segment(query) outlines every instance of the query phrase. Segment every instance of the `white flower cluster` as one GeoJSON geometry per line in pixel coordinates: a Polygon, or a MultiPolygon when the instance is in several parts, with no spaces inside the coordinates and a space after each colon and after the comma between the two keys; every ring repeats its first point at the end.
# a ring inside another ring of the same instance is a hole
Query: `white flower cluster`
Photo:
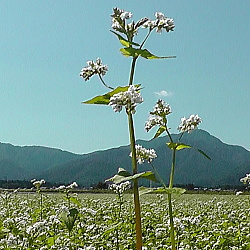
{"type": "Polygon", "coordinates": [[[47,230],[48,230],[48,228],[47,221],[45,220],[36,222],[32,225],[27,227],[26,229],[26,233],[29,234],[34,235],[35,233],[39,233],[39,235],[45,235],[47,230]]]}
{"type": "Polygon", "coordinates": [[[156,103],[156,105],[154,107],[153,111],[150,112],[150,115],[154,115],[164,117],[170,114],[171,113],[171,109],[170,105],[165,103],[163,100],[159,99],[156,103]]]}
{"type": "Polygon", "coordinates": [[[127,91],[121,92],[117,93],[119,94],[114,94],[110,99],[109,106],[113,106],[112,107],[115,112],[119,112],[122,110],[122,106],[125,106],[127,112],[132,112],[130,113],[135,114],[136,110],[136,105],[143,102],[143,99],[141,95],[140,94],[140,89],[134,85],[130,85],[127,91]]]}
{"type": "Polygon", "coordinates": [[[88,66],[85,67],[81,69],[80,75],[85,81],[89,80],[92,76],[96,74],[99,75],[105,75],[108,70],[108,66],[103,64],[100,58],[97,58],[96,62],[92,61],[88,61],[86,62],[88,66]]]}
{"type": "Polygon", "coordinates": [[[145,129],[147,132],[152,128],[159,125],[159,126],[163,126],[165,125],[164,122],[163,118],[158,116],[150,116],[146,122],[145,125],[145,129]]]}
{"type": "Polygon", "coordinates": [[[173,31],[174,27],[175,27],[174,22],[175,21],[171,18],[166,17],[162,12],[156,12],[155,15],[156,19],[154,20],[150,20],[149,18],[145,17],[140,19],[136,24],[133,22],[126,24],[126,20],[132,18],[133,14],[130,12],[128,12],[118,8],[114,8],[113,10],[113,14],[111,15],[112,19],[112,28],[117,31],[123,33],[129,33],[132,38],[134,34],[137,34],[138,30],[139,27],[148,28],[152,30],[156,28],[157,33],[162,33],[162,29],[167,31],[165,32],[173,31]]]}
{"type": "Polygon", "coordinates": [[[76,188],[77,186],[78,188],[78,184],[75,182],[73,182],[73,183],[67,186],[63,185],[59,186],[57,189],[58,190],[62,190],[63,191],[76,188]]]}
{"type": "Polygon", "coordinates": [[[167,121],[166,118],[167,115],[171,114],[171,109],[170,105],[165,103],[163,100],[159,99],[156,104],[153,110],[153,111],[150,112],[150,115],[148,119],[145,124],[145,128],[147,132],[154,127],[159,125],[160,126],[165,126],[167,121]]]}
{"type": "MultiPolygon", "coordinates": [[[[127,20],[131,18],[133,16],[131,12],[128,12],[118,8],[114,8],[113,11],[115,12],[111,15],[112,19],[112,27],[114,30],[122,32],[125,27],[125,22],[126,18],[127,20]]],[[[131,26],[131,24],[128,24],[128,26],[131,26]]]]}
{"type": "Polygon", "coordinates": [[[166,32],[173,31],[174,27],[175,27],[174,22],[175,21],[171,18],[166,17],[162,12],[156,12],[155,14],[156,20],[150,20],[146,21],[143,25],[144,28],[148,28],[148,26],[151,30],[155,28],[158,33],[161,33],[163,28],[166,32]]]}
{"type": "Polygon", "coordinates": [[[177,129],[181,132],[186,132],[190,133],[195,129],[196,129],[198,125],[202,122],[201,118],[197,115],[192,115],[188,118],[184,118],[186,117],[181,118],[181,122],[177,129]]]}
{"type": "Polygon", "coordinates": [[[129,38],[129,40],[132,40],[132,37],[137,34],[137,31],[140,26],[145,23],[148,19],[144,20],[144,19],[141,20],[136,24],[133,22],[127,24],[126,22],[127,20],[132,18],[133,14],[130,12],[128,12],[118,8],[114,8],[113,10],[113,14],[111,15],[112,19],[112,28],[117,31],[126,34],[129,38]]]}
{"type": "Polygon", "coordinates": [[[32,179],[31,182],[38,190],[44,183],[45,185],[45,181],[46,180],[42,179],[39,181],[35,179],[32,179]]]}
{"type": "Polygon", "coordinates": [[[109,185],[109,189],[113,191],[117,194],[123,194],[125,190],[126,190],[130,189],[131,185],[129,181],[125,181],[127,182],[123,182],[119,184],[113,184],[109,185]]]}
{"type": "MultiPolygon", "coordinates": [[[[153,159],[157,157],[156,153],[154,149],[148,149],[144,148],[140,145],[135,145],[136,151],[136,157],[138,164],[140,164],[144,163],[144,160],[147,160],[149,164],[150,163],[151,163],[153,159]]],[[[130,154],[130,157],[132,157],[132,151],[130,154]]]]}
{"type": "Polygon", "coordinates": [[[246,175],[246,176],[240,179],[240,182],[243,182],[245,184],[250,184],[250,173],[249,173],[247,174],[246,175]]]}

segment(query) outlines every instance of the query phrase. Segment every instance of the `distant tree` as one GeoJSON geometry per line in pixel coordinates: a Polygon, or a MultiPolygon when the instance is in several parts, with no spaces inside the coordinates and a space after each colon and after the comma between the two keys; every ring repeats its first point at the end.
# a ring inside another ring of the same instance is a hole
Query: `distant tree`
{"type": "Polygon", "coordinates": [[[108,189],[108,184],[104,182],[100,181],[98,183],[93,185],[93,188],[96,189],[108,189]]]}
{"type": "Polygon", "coordinates": [[[185,188],[188,190],[194,190],[194,184],[189,184],[185,185],[185,188]]]}

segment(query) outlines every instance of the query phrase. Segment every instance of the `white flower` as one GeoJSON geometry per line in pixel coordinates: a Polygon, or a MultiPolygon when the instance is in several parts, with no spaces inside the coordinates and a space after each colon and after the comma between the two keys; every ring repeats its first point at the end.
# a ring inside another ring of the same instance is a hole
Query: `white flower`
{"type": "Polygon", "coordinates": [[[125,20],[127,20],[131,18],[133,16],[131,12],[128,12],[118,8],[114,8],[113,10],[113,14],[111,15],[112,19],[112,28],[117,31],[124,33],[126,24],[125,20]]]}
{"type": "Polygon", "coordinates": [[[123,20],[132,18],[133,14],[130,12],[125,11],[116,7],[116,8],[113,9],[114,13],[110,16],[114,19],[112,20],[119,20],[119,19],[123,20]]]}
{"type": "Polygon", "coordinates": [[[36,233],[40,233],[38,234],[43,235],[45,234],[47,229],[48,229],[47,221],[45,220],[36,222],[32,225],[27,227],[26,229],[26,233],[32,235],[32,234],[34,235],[36,233]]]}
{"type": "Polygon", "coordinates": [[[111,184],[109,187],[109,189],[113,191],[118,194],[123,194],[125,190],[131,189],[130,188],[131,186],[129,181],[125,181],[127,182],[123,182],[119,184],[111,184]]]}
{"type": "Polygon", "coordinates": [[[133,14],[130,12],[123,11],[120,15],[120,17],[122,20],[127,19],[128,19],[132,18],[133,14]]]}
{"type": "Polygon", "coordinates": [[[155,126],[163,126],[165,125],[162,117],[158,116],[149,116],[149,117],[145,124],[145,129],[147,132],[155,126]]]}
{"type": "Polygon", "coordinates": [[[64,190],[66,188],[65,185],[62,185],[57,188],[55,189],[60,190],[64,190]]]}
{"type": "Polygon", "coordinates": [[[129,23],[127,23],[127,20],[132,18],[133,14],[130,12],[128,12],[118,8],[114,8],[113,10],[113,14],[111,15],[112,19],[112,29],[126,35],[128,38],[129,36],[129,40],[132,41],[132,39],[138,32],[138,28],[147,20],[146,18],[139,20],[135,25],[135,22],[133,21],[129,23]]]}
{"type": "Polygon", "coordinates": [[[165,15],[164,14],[160,12],[156,12],[155,14],[156,18],[156,23],[155,21],[156,27],[157,29],[155,30],[159,33],[161,33],[163,28],[164,30],[165,28],[166,32],[173,31],[174,27],[175,27],[174,22],[174,20],[170,18],[165,17],[165,15]]]}
{"type": "Polygon", "coordinates": [[[130,85],[127,91],[121,92],[117,93],[119,94],[114,94],[110,99],[109,105],[112,106],[112,107],[115,112],[119,112],[122,110],[122,106],[125,106],[127,112],[131,112],[133,115],[136,111],[136,105],[143,102],[143,99],[140,94],[139,89],[139,88],[133,85],[130,85]]]}
{"type": "Polygon", "coordinates": [[[42,179],[39,181],[35,179],[32,179],[31,181],[36,188],[39,189],[43,183],[44,184],[45,184],[45,180],[43,179],[42,179]]]}
{"type": "Polygon", "coordinates": [[[85,81],[89,80],[92,76],[96,74],[99,75],[105,75],[108,70],[108,66],[103,64],[100,58],[97,58],[96,62],[92,61],[88,61],[86,62],[88,66],[85,67],[81,69],[80,75],[85,81]]]}
{"type": "Polygon", "coordinates": [[[143,27],[146,28],[150,28],[151,30],[155,28],[158,33],[161,33],[163,28],[166,32],[173,31],[174,27],[175,27],[174,22],[174,20],[170,18],[168,18],[161,12],[156,12],[155,14],[156,20],[149,20],[143,24],[143,27]]]}
{"type": "Polygon", "coordinates": [[[66,189],[73,189],[79,186],[78,185],[76,182],[73,182],[73,183],[67,186],[66,189]]]}
{"type": "Polygon", "coordinates": [[[147,132],[152,128],[155,126],[166,126],[166,122],[167,122],[166,116],[172,113],[170,105],[165,103],[163,100],[159,99],[156,104],[153,110],[153,111],[150,112],[150,115],[148,119],[145,124],[145,128],[147,132]]]}
{"type": "Polygon", "coordinates": [[[250,184],[250,173],[249,173],[247,174],[246,175],[246,176],[240,179],[240,182],[243,182],[244,184],[248,184],[246,183],[250,184]]]}
{"type": "Polygon", "coordinates": [[[153,111],[150,112],[151,115],[155,115],[159,116],[164,117],[172,113],[171,110],[171,109],[170,105],[165,103],[163,100],[159,99],[156,104],[153,110],[153,111]]]}
{"type": "MultiPolygon", "coordinates": [[[[154,149],[148,149],[144,148],[140,145],[135,145],[136,153],[136,157],[138,164],[140,164],[144,163],[144,160],[147,160],[149,164],[150,163],[151,163],[153,159],[157,157],[156,153],[154,149]]],[[[131,158],[132,156],[132,151],[130,154],[131,158]]]]}
{"type": "Polygon", "coordinates": [[[186,132],[190,133],[195,129],[196,129],[199,124],[200,124],[202,120],[201,119],[198,115],[192,115],[188,118],[184,118],[186,117],[181,118],[181,122],[178,128],[177,129],[181,132],[186,132]]]}
{"type": "Polygon", "coordinates": [[[120,10],[117,6],[116,8],[113,8],[113,12],[115,12],[110,16],[113,17],[120,17],[125,11],[121,9],[120,10]]]}
{"type": "Polygon", "coordinates": [[[156,19],[160,20],[165,18],[165,15],[161,12],[156,12],[155,15],[156,19]]]}
{"type": "Polygon", "coordinates": [[[112,25],[111,26],[114,30],[118,30],[118,31],[122,29],[122,28],[118,21],[117,22],[115,18],[113,18],[112,21],[112,25]]]}

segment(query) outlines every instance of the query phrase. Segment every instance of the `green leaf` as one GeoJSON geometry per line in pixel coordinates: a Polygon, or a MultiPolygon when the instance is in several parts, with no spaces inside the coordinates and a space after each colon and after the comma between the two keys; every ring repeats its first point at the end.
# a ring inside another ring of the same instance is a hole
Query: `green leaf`
{"type": "Polygon", "coordinates": [[[174,194],[180,195],[186,192],[186,190],[181,188],[177,188],[176,187],[172,188],[160,188],[156,189],[156,191],[154,192],[159,193],[174,194]]]}
{"type": "Polygon", "coordinates": [[[105,182],[115,182],[113,183],[118,184],[124,181],[127,181],[129,177],[125,177],[117,174],[115,175],[114,176],[110,178],[105,180],[105,182]]]}
{"type": "Polygon", "coordinates": [[[177,144],[176,150],[179,150],[187,148],[193,148],[189,145],[183,144],[177,144]]]}
{"type": "Polygon", "coordinates": [[[197,151],[207,158],[207,159],[211,160],[211,158],[203,151],[199,149],[197,149],[189,145],[179,143],[169,142],[171,143],[167,143],[168,147],[173,150],[176,149],[174,150],[179,150],[187,148],[191,148],[197,151]]]}
{"type": "Polygon", "coordinates": [[[136,46],[140,46],[140,44],[132,42],[130,42],[126,39],[124,38],[119,34],[111,30],[110,31],[117,36],[121,44],[126,47],[130,47],[132,45],[136,46]]]}
{"type": "Polygon", "coordinates": [[[142,195],[152,193],[157,193],[174,194],[180,195],[186,192],[186,190],[181,188],[163,188],[165,187],[157,188],[150,188],[140,187],[139,190],[139,195],[142,195]]]}
{"type": "Polygon", "coordinates": [[[118,168],[118,173],[116,174],[112,177],[104,181],[107,182],[111,182],[109,181],[116,183],[114,184],[118,184],[124,181],[127,181],[127,178],[130,178],[132,176],[129,172],[122,168],[118,168]]]}
{"type": "Polygon", "coordinates": [[[120,51],[122,54],[123,55],[127,57],[132,56],[133,57],[135,57],[140,56],[135,53],[136,49],[132,48],[121,48],[120,51]]]}
{"type": "Polygon", "coordinates": [[[103,234],[104,235],[108,234],[112,232],[116,229],[120,227],[123,223],[124,222],[120,222],[118,223],[117,223],[106,230],[103,234]]]}
{"type": "Polygon", "coordinates": [[[175,148],[176,150],[177,143],[171,142],[170,143],[166,143],[170,149],[174,150],[175,148]]]}
{"type": "Polygon", "coordinates": [[[122,54],[123,55],[127,57],[132,56],[132,57],[136,57],[140,56],[146,59],[161,59],[172,58],[176,58],[176,56],[161,57],[153,55],[153,54],[146,49],[137,49],[129,47],[130,48],[121,48],[120,51],[122,54]]]}
{"type": "Polygon", "coordinates": [[[196,150],[210,160],[212,159],[203,151],[199,149],[196,149],[196,150]]]}
{"type": "Polygon", "coordinates": [[[55,239],[58,237],[55,236],[53,237],[51,237],[47,238],[47,245],[50,246],[54,245],[55,241],[55,239]]]}
{"type": "Polygon", "coordinates": [[[166,127],[164,126],[160,126],[162,127],[159,127],[153,139],[157,138],[158,137],[165,131],[166,131],[166,127]]]}
{"type": "Polygon", "coordinates": [[[133,178],[131,179],[135,179],[142,178],[147,179],[155,182],[159,182],[158,181],[155,176],[155,174],[151,171],[147,171],[145,172],[139,173],[132,176],[133,178]]]}
{"type": "Polygon", "coordinates": [[[78,212],[79,213],[77,209],[75,208],[69,210],[69,213],[64,213],[66,212],[61,213],[61,216],[60,217],[62,221],[63,221],[67,228],[69,232],[71,232],[74,226],[74,224],[78,216],[78,212]]]}
{"type": "Polygon", "coordinates": [[[125,181],[129,181],[141,178],[147,179],[155,182],[159,182],[158,181],[156,178],[154,173],[150,171],[142,172],[143,173],[138,173],[134,175],[132,175],[124,169],[120,168],[119,167],[118,173],[112,177],[104,181],[107,181],[105,182],[111,181],[115,183],[116,184],[118,184],[125,181]],[[121,169],[123,170],[121,171],[120,169],[121,169]]]}
{"type": "MultiPolygon", "coordinates": [[[[120,86],[115,89],[103,95],[100,95],[93,98],[87,101],[81,102],[84,104],[97,104],[108,105],[110,101],[110,98],[114,95],[120,92],[124,92],[128,90],[129,86],[122,87],[120,86]]],[[[142,85],[138,84],[134,86],[139,87],[142,85]]]]}
{"type": "Polygon", "coordinates": [[[171,143],[167,143],[168,147],[173,150],[179,150],[187,148],[193,148],[189,145],[183,144],[182,143],[178,143],[170,142],[171,143]]]}
{"type": "Polygon", "coordinates": [[[118,175],[126,177],[131,176],[131,174],[126,170],[122,168],[118,168],[118,175]]]}
{"type": "Polygon", "coordinates": [[[140,196],[146,194],[153,193],[155,189],[153,188],[139,187],[139,194],[140,196]]]}
{"type": "Polygon", "coordinates": [[[82,206],[79,200],[77,199],[79,198],[74,197],[70,197],[70,199],[69,200],[78,206],[82,206]]]}

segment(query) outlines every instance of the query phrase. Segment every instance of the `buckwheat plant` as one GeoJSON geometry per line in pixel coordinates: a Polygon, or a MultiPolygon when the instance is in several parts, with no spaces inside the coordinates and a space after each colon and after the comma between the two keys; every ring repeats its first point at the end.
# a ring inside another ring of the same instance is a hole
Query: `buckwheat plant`
{"type": "Polygon", "coordinates": [[[246,185],[247,185],[246,189],[250,187],[250,173],[249,173],[247,174],[246,175],[246,176],[240,179],[240,183],[241,182],[246,185]]]}
{"type": "Polygon", "coordinates": [[[62,185],[55,189],[64,194],[65,194],[64,198],[67,202],[68,208],[69,211],[71,208],[71,202],[76,203],[74,204],[80,205],[80,203],[77,198],[77,197],[71,195],[71,193],[74,189],[78,187],[78,184],[75,182],[73,182],[67,186],[63,185],[62,185]]]}
{"type": "Polygon", "coordinates": [[[118,218],[121,218],[121,214],[122,206],[124,202],[124,192],[129,189],[131,188],[131,186],[130,181],[124,181],[126,182],[122,182],[119,184],[114,184],[116,183],[109,185],[109,189],[113,191],[116,195],[117,194],[118,201],[119,207],[118,218]]]}
{"type": "Polygon", "coordinates": [[[39,181],[35,179],[32,179],[31,182],[36,188],[36,192],[40,195],[40,218],[42,221],[43,217],[43,197],[41,191],[41,187],[44,183],[45,185],[45,181],[46,180],[42,179],[39,181]]]}
{"type": "Polygon", "coordinates": [[[109,185],[109,189],[113,191],[116,195],[117,193],[118,206],[119,206],[118,210],[117,219],[117,224],[115,225],[116,233],[116,249],[120,249],[119,242],[119,234],[118,229],[121,224],[125,222],[124,221],[122,215],[122,206],[124,203],[124,192],[129,189],[130,189],[131,185],[129,181],[124,181],[126,182],[122,182],[119,184],[113,184],[109,185]]]}
{"type": "MultiPolygon", "coordinates": [[[[170,235],[172,250],[177,249],[175,240],[174,221],[172,206],[172,202],[171,198],[173,193],[182,193],[186,191],[182,189],[173,188],[174,175],[176,162],[176,151],[188,148],[192,148],[192,146],[181,143],[181,139],[184,133],[191,133],[195,129],[196,129],[201,122],[201,118],[197,115],[192,115],[188,118],[181,118],[181,122],[177,129],[180,131],[180,135],[177,141],[178,142],[174,142],[169,130],[167,123],[168,123],[168,116],[172,113],[170,105],[164,102],[163,100],[159,99],[154,107],[153,111],[151,111],[148,119],[145,124],[145,128],[148,133],[153,127],[159,127],[154,137],[155,139],[163,133],[166,132],[169,138],[170,142],[167,143],[168,147],[172,150],[172,161],[171,172],[169,181],[169,185],[168,189],[160,177],[160,180],[164,187],[163,189],[158,189],[155,191],[169,194],[168,195],[168,203],[170,223],[170,235]]],[[[211,159],[201,150],[197,149],[199,152],[209,159],[211,159]]]]}
{"type": "Polygon", "coordinates": [[[90,80],[91,76],[98,75],[101,82],[104,86],[113,90],[103,95],[97,96],[83,103],[89,104],[101,104],[111,106],[115,112],[121,112],[123,107],[124,107],[128,120],[132,167],[132,173],[120,168],[115,176],[109,180],[117,184],[124,181],[132,181],[133,185],[135,220],[136,242],[136,249],[142,249],[141,209],[140,206],[138,183],[138,178],[145,178],[156,182],[155,174],[151,171],[138,173],[137,164],[135,138],[134,121],[133,116],[136,112],[137,105],[141,104],[143,101],[141,94],[141,86],[134,83],[135,68],[137,60],[141,57],[145,59],[152,59],[173,58],[176,56],[160,57],[153,54],[148,50],[143,48],[152,31],[156,30],[157,34],[165,31],[168,33],[174,29],[174,20],[165,16],[162,12],[155,12],[155,19],[152,20],[146,17],[142,18],[136,22],[134,21],[130,21],[133,15],[132,13],[115,7],[111,15],[112,21],[112,28],[111,32],[116,36],[123,47],[120,50],[123,56],[131,58],[131,65],[129,78],[127,86],[121,86],[114,88],[105,83],[103,77],[106,73],[108,69],[108,66],[103,64],[100,58],[95,61],[87,61],[87,66],[81,70],[80,75],[86,81],[90,80]],[[144,39],[139,43],[135,42],[134,39],[139,32],[141,28],[147,31],[144,39]]]}

